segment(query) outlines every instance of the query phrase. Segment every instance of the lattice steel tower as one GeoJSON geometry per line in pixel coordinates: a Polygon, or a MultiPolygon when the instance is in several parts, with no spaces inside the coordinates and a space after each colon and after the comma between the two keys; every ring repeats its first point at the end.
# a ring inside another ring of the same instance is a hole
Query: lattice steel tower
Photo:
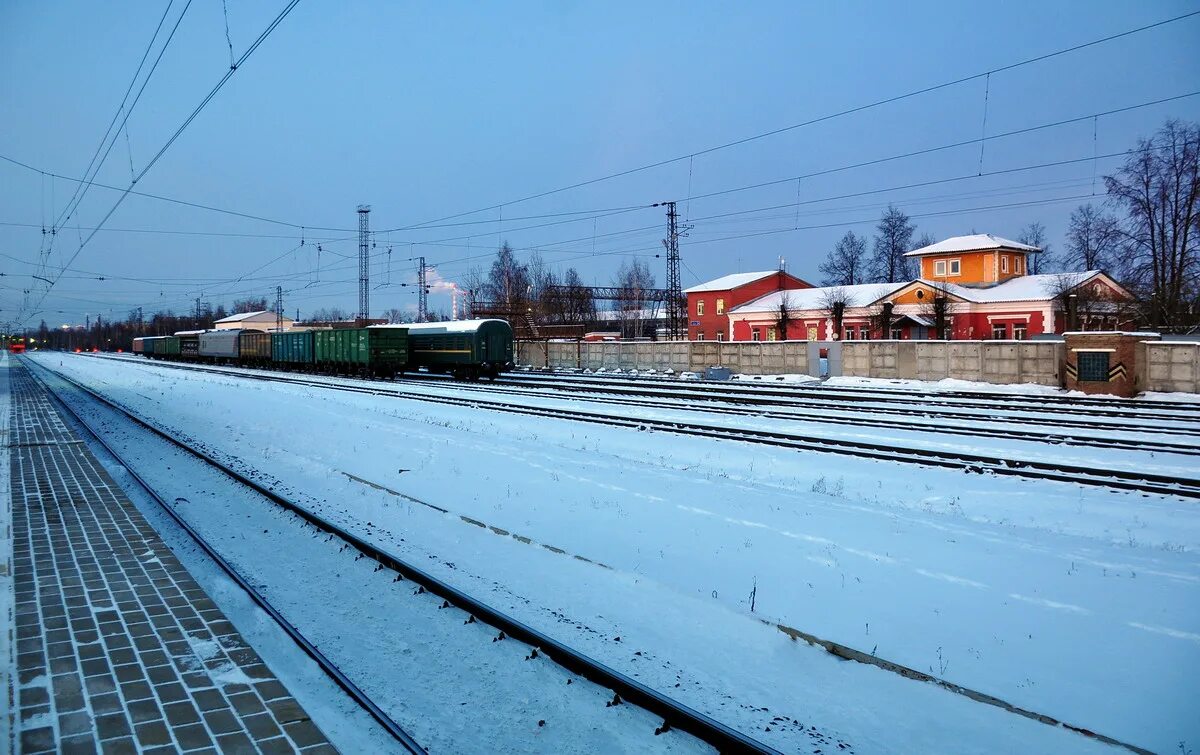
{"type": "Polygon", "coordinates": [[[369,205],[360,205],[357,210],[359,219],[359,298],[358,319],[365,321],[369,316],[369,214],[371,209],[369,205]]]}
{"type": "Polygon", "coordinates": [[[682,293],[680,271],[679,230],[676,206],[676,202],[668,201],[667,206],[668,235],[662,242],[667,249],[666,311],[668,326],[668,339],[677,340],[686,335],[686,304],[682,293]]]}
{"type": "Polygon", "coordinates": [[[425,258],[422,256],[417,258],[419,262],[418,269],[418,322],[426,322],[428,319],[428,304],[427,297],[428,293],[427,270],[425,262],[425,258]]]}

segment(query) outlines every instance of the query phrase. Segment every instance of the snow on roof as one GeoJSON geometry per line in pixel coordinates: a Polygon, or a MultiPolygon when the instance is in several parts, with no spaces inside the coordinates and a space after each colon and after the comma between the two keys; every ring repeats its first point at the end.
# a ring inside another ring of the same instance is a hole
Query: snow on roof
{"type": "Polygon", "coordinates": [[[905,257],[914,257],[950,253],[996,249],[1008,249],[1029,252],[1041,252],[1040,248],[1007,239],[990,234],[975,234],[971,235],[952,237],[936,243],[906,253],[905,257]]]}
{"type": "Polygon", "coordinates": [[[1044,301],[1052,299],[1061,292],[1065,284],[1073,288],[1083,284],[1103,273],[1099,269],[1080,273],[1027,275],[1013,278],[996,285],[984,288],[970,287],[919,279],[920,282],[932,288],[943,287],[950,293],[963,299],[977,303],[1013,302],[1024,301],[1044,301]]]}
{"type": "Polygon", "coordinates": [[[507,324],[506,320],[494,319],[483,319],[448,321],[428,323],[404,323],[368,326],[372,328],[400,328],[423,333],[452,333],[475,332],[483,323],[494,322],[501,322],[507,324]]]}
{"type": "MultiPolygon", "coordinates": [[[[263,315],[268,315],[272,318],[276,317],[275,313],[267,310],[242,313],[229,316],[215,321],[215,323],[227,323],[238,322],[254,318],[263,315]]],[[[291,318],[283,317],[290,320],[291,318]]]]}
{"type": "Polygon", "coordinates": [[[730,314],[736,314],[775,311],[786,298],[790,310],[800,311],[825,309],[827,293],[839,288],[845,294],[847,307],[865,306],[906,286],[908,282],[898,283],[876,283],[845,286],[786,290],[773,292],[731,309],[730,314]]]}
{"type": "Polygon", "coordinates": [[[761,279],[765,277],[778,274],[778,270],[730,274],[686,289],[682,293],[696,293],[714,291],[730,290],[761,279]]]}

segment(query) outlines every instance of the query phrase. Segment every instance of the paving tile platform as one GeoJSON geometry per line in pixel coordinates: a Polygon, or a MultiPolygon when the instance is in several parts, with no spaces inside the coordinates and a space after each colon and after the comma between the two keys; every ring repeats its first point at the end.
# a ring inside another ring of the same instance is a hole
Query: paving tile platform
{"type": "Polygon", "coordinates": [[[16,747],[23,753],[244,752],[336,752],[324,735],[178,560],[57,411],[56,407],[17,359],[7,359],[11,402],[8,439],[10,461],[16,676],[11,700],[16,747]]]}

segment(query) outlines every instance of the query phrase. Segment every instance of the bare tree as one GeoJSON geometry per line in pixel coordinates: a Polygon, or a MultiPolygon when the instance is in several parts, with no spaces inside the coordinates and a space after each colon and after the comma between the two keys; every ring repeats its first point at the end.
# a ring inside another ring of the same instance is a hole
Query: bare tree
{"type": "Polygon", "coordinates": [[[267,301],[265,297],[254,298],[254,297],[243,299],[235,300],[233,304],[233,314],[240,314],[252,312],[264,311],[268,309],[267,301]]]}
{"type": "Polygon", "coordinates": [[[788,290],[781,291],[779,304],[776,311],[776,320],[775,324],[778,340],[784,341],[788,340],[788,333],[793,319],[791,315],[791,311],[793,304],[792,296],[788,290]]]}
{"type": "Polygon", "coordinates": [[[464,297],[464,306],[467,318],[474,317],[475,304],[483,298],[486,284],[486,279],[480,267],[476,266],[471,268],[460,278],[461,282],[459,287],[464,297]]]}
{"type": "Polygon", "coordinates": [[[634,338],[643,335],[642,320],[648,317],[655,320],[659,303],[650,293],[655,287],[655,278],[644,261],[636,259],[623,261],[612,284],[618,289],[618,300],[615,307],[619,314],[623,334],[630,329],[634,338]]]}
{"type": "Polygon", "coordinates": [[[563,322],[574,323],[586,323],[596,319],[596,307],[594,298],[590,289],[583,282],[577,270],[573,267],[567,269],[563,276],[562,285],[566,290],[561,309],[563,322]]]}
{"type": "Polygon", "coordinates": [[[1122,226],[1124,254],[1131,260],[1131,283],[1146,302],[1148,322],[1155,327],[1189,326],[1196,323],[1200,308],[1200,244],[1197,240],[1200,235],[1200,125],[1171,119],[1150,139],[1140,140],[1116,174],[1105,178],[1108,194],[1126,210],[1127,216],[1122,226]]]}
{"type": "Polygon", "coordinates": [[[383,311],[383,316],[390,324],[409,322],[413,321],[415,317],[415,313],[410,312],[397,308],[391,308],[383,311]]]}
{"type": "Polygon", "coordinates": [[[952,336],[952,317],[955,307],[949,284],[943,281],[939,281],[929,284],[930,290],[923,299],[919,308],[921,314],[933,323],[934,338],[942,340],[950,340],[952,336]]]}
{"type": "Polygon", "coordinates": [[[903,256],[912,249],[911,242],[915,228],[908,215],[890,204],[876,227],[877,233],[874,241],[873,252],[870,262],[871,278],[878,282],[899,282],[913,279],[916,274],[916,267],[912,260],[903,256]]]}
{"type": "Polygon", "coordinates": [[[318,322],[340,322],[350,319],[349,313],[337,306],[314,311],[311,315],[310,320],[318,322]]]}
{"type": "Polygon", "coordinates": [[[1068,272],[1055,275],[1047,285],[1045,292],[1053,298],[1055,311],[1063,316],[1066,330],[1085,330],[1114,329],[1139,318],[1138,303],[1126,298],[1099,281],[1087,284],[1088,276],[1081,272],[1068,272]]]}
{"type": "Polygon", "coordinates": [[[832,321],[832,340],[841,340],[843,332],[843,324],[846,308],[853,305],[850,293],[843,287],[832,287],[827,289],[822,293],[819,304],[828,319],[832,321]]]}
{"type": "Polygon", "coordinates": [[[1120,230],[1116,219],[1089,203],[1081,205],[1072,211],[1068,227],[1066,249],[1063,259],[1066,266],[1082,270],[1103,270],[1116,272],[1121,238],[1120,230]]]}
{"type": "Polygon", "coordinates": [[[858,236],[851,231],[848,232],[840,239],[819,268],[823,276],[823,286],[843,286],[856,285],[865,282],[868,262],[865,238],[858,236]]]}
{"type": "Polygon", "coordinates": [[[529,307],[532,284],[530,280],[528,268],[516,261],[513,250],[506,240],[501,246],[484,282],[483,293],[485,298],[511,311],[524,313],[529,307]]]}
{"type": "Polygon", "coordinates": [[[1048,243],[1045,228],[1041,222],[1035,221],[1023,228],[1017,240],[1021,243],[1041,249],[1041,253],[1032,253],[1027,256],[1027,266],[1029,274],[1038,274],[1049,271],[1054,267],[1055,261],[1051,253],[1051,245],[1048,243]]]}

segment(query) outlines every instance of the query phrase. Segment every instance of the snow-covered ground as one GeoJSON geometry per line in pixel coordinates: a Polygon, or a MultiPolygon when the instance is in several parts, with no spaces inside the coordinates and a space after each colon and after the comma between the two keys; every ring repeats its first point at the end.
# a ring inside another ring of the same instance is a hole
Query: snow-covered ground
{"type": "MultiPolygon", "coordinates": [[[[780,713],[814,724],[860,751],[1063,751],[1095,748],[1094,742],[871,667],[841,662],[785,636],[759,618],[791,626],[1159,752],[1200,742],[1200,557],[1200,509],[1185,501],[777,449],[330,391],[66,355],[36,357],[251,468],[264,469],[296,497],[381,542],[428,559],[435,573],[699,709],[789,751],[803,743],[771,720],[780,713]],[[346,475],[449,509],[439,513],[346,475]],[[465,523],[459,515],[490,525],[505,534],[465,523]]],[[[1062,448],[1042,450],[1061,459],[1062,448]]]]}

